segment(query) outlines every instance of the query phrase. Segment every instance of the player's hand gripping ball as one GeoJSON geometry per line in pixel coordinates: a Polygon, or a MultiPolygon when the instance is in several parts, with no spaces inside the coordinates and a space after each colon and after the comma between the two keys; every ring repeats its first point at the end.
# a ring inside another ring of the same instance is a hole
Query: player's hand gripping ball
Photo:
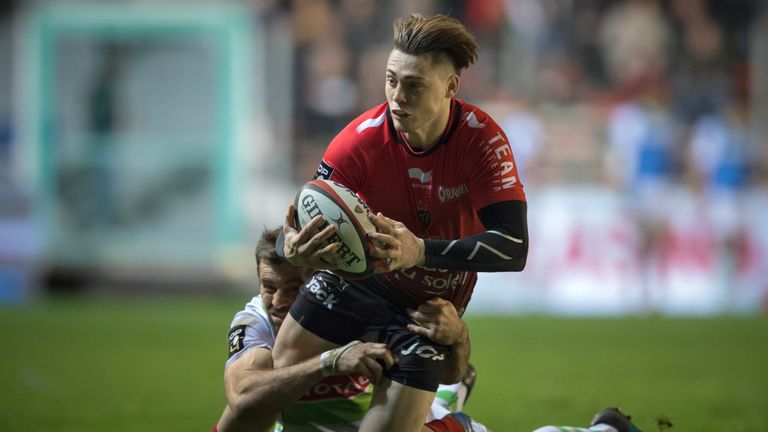
{"type": "Polygon", "coordinates": [[[336,264],[338,268],[335,272],[348,279],[358,279],[366,277],[372,274],[374,270],[374,258],[370,256],[369,251],[367,234],[377,230],[368,217],[370,210],[366,204],[353,191],[338,183],[326,180],[318,179],[305,183],[296,196],[294,205],[296,209],[297,224],[300,229],[304,228],[313,218],[319,215],[325,219],[325,224],[318,228],[319,232],[329,224],[336,225],[336,232],[324,244],[341,243],[341,247],[335,253],[336,264]]]}

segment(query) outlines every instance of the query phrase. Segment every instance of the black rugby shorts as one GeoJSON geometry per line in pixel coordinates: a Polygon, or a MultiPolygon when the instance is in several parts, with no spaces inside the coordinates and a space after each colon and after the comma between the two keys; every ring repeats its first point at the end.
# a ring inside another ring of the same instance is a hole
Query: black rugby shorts
{"type": "Polygon", "coordinates": [[[291,316],[305,329],[326,340],[342,345],[357,339],[367,342],[385,343],[398,361],[394,366],[384,372],[384,376],[403,385],[434,392],[444,376],[448,373],[448,358],[451,354],[450,348],[433,342],[427,338],[410,331],[406,327],[411,321],[406,312],[405,307],[417,308],[416,304],[408,305],[392,300],[392,296],[371,278],[361,281],[347,281],[330,272],[320,270],[302,288],[290,311],[291,316]]]}

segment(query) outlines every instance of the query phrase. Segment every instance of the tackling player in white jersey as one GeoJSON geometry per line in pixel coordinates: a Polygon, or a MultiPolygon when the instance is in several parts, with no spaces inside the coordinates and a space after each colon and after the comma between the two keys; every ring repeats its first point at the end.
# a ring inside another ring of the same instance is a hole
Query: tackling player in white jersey
{"type": "MultiPolygon", "coordinates": [[[[296,365],[273,370],[271,354],[277,332],[307,275],[301,269],[291,266],[276,254],[274,245],[280,228],[264,232],[258,244],[256,255],[259,277],[259,293],[234,317],[229,333],[229,356],[225,368],[225,387],[228,403],[213,431],[226,432],[271,430],[302,431],[356,431],[371,401],[371,381],[376,384],[382,377],[382,367],[390,367],[396,360],[384,344],[356,342],[327,352],[296,365]],[[281,411],[283,416],[276,425],[276,414],[281,411]]],[[[452,304],[444,300],[435,299],[413,313],[413,331],[461,345],[467,344],[466,355],[456,361],[468,362],[468,338],[466,326],[459,318],[452,304]]],[[[486,428],[460,413],[450,413],[448,406],[458,397],[459,410],[466,396],[467,385],[459,383],[444,387],[435,399],[427,421],[452,430],[484,432],[486,428]]]]}

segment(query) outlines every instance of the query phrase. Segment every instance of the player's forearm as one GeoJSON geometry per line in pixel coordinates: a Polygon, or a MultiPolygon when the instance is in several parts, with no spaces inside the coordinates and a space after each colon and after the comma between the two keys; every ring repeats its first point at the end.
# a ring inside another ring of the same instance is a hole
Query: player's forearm
{"type": "Polygon", "coordinates": [[[227,391],[228,401],[236,417],[241,420],[247,419],[254,422],[271,422],[279,411],[285,406],[295,401],[314,385],[323,379],[321,368],[320,357],[316,356],[308,360],[293,366],[272,370],[260,370],[241,378],[227,391]]]}
{"type": "Polygon", "coordinates": [[[493,230],[456,240],[425,240],[425,267],[481,272],[522,271],[526,264],[528,249],[527,238],[523,239],[511,236],[500,231],[493,230]]]}
{"type": "Polygon", "coordinates": [[[483,272],[520,271],[525,267],[528,252],[527,205],[522,201],[510,201],[493,204],[477,212],[481,221],[488,230],[477,234],[454,240],[439,240],[429,239],[425,240],[424,261],[426,267],[483,272]]]}

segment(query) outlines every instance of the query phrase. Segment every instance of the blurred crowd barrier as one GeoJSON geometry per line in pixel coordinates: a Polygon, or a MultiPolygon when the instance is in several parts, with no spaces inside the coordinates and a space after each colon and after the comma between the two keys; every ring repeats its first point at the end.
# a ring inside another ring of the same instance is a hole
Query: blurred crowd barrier
{"type": "Polygon", "coordinates": [[[9,2],[0,9],[0,60],[0,104],[0,302],[24,301],[39,286],[57,285],[51,274],[114,275],[100,283],[131,280],[123,289],[172,280],[179,286],[202,284],[215,292],[226,279],[247,290],[254,287],[252,248],[263,226],[279,225],[298,185],[311,177],[329,140],[360,112],[383,101],[384,71],[394,19],[414,13],[453,15],[466,23],[481,43],[479,62],[463,73],[459,96],[491,113],[508,135],[530,202],[531,255],[524,273],[482,275],[470,311],[539,311],[569,314],[755,312],[768,309],[768,7],[758,0],[595,0],[582,2],[557,0],[276,0],[180,3],[172,1],[67,2],[67,1],[9,2]]]}
{"type": "Polygon", "coordinates": [[[631,198],[606,188],[557,186],[538,191],[530,204],[529,219],[531,246],[526,270],[521,273],[481,274],[469,312],[530,312],[575,315],[604,315],[656,313],[679,315],[701,315],[721,313],[758,313],[768,309],[768,228],[764,218],[768,213],[768,191],[757,189],[747,191],[734,202],[712,202],[681,187],[669,189],[658,204],[661,211],[650,214],[639,212],[631,198]]]}

